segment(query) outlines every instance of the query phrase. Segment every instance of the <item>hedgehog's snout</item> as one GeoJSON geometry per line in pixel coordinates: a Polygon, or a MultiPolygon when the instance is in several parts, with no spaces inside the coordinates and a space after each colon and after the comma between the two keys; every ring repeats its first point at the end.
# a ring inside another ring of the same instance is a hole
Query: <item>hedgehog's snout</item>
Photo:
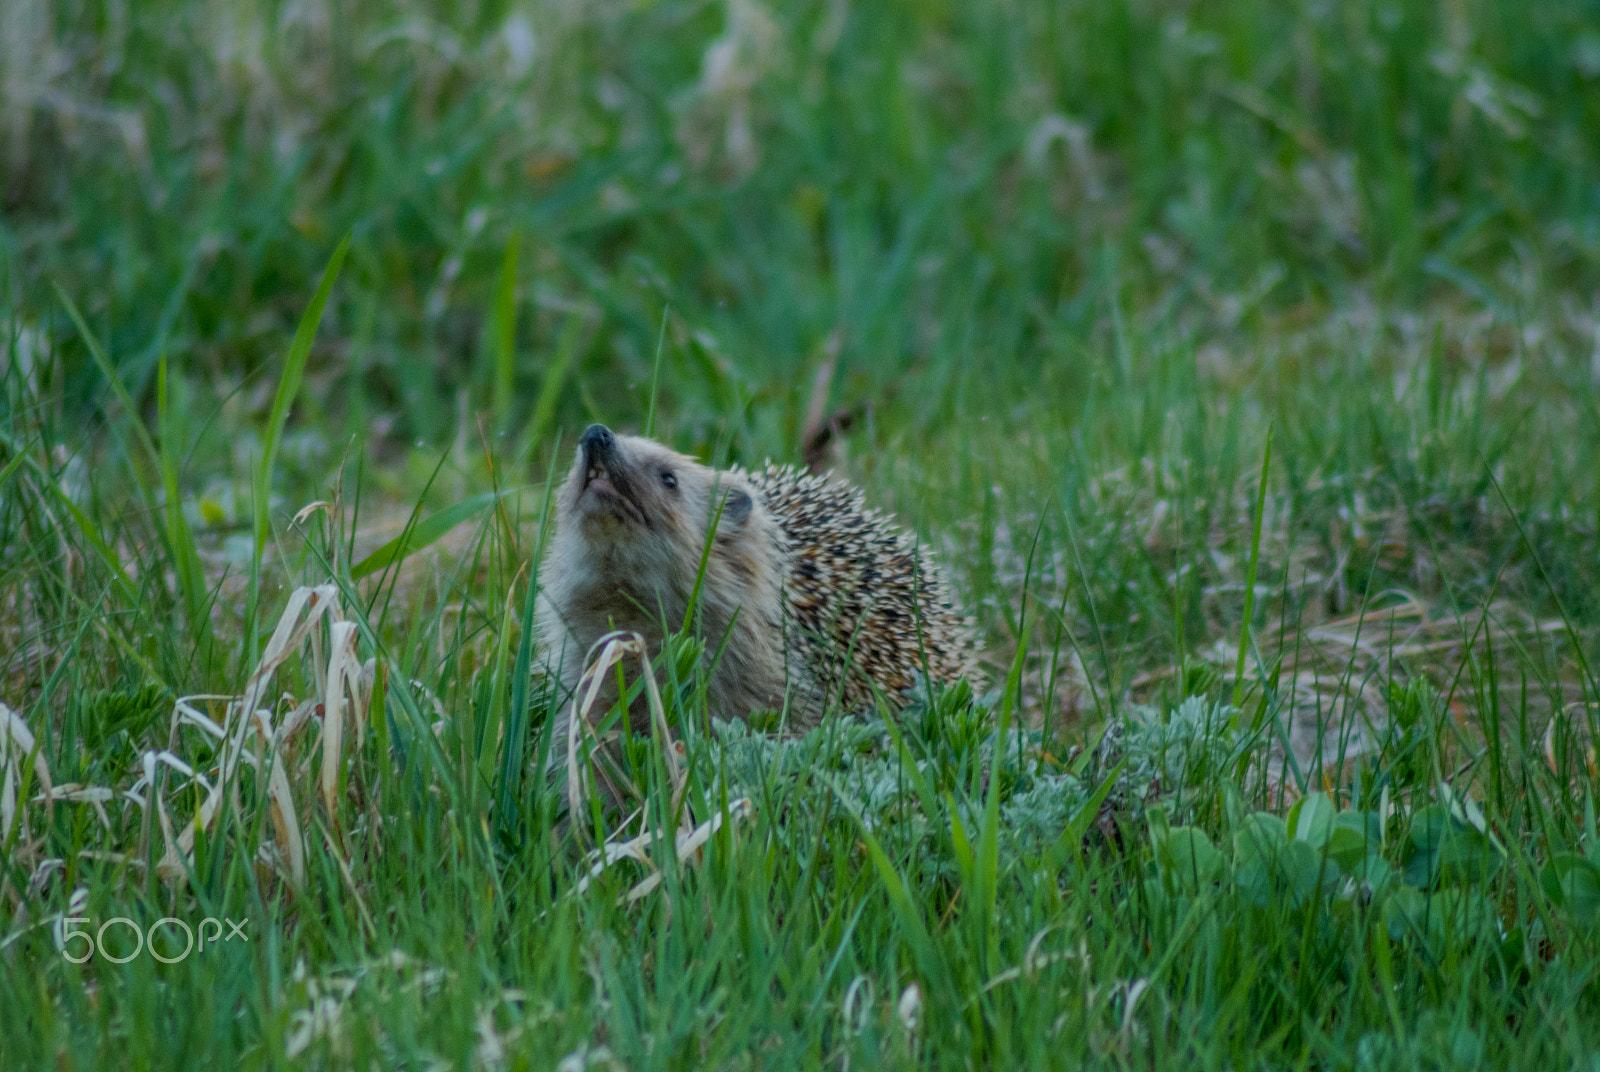
{"type": "Polygon", "coordinates": [[[574,474],[577,494],[575,505],[588,504],[583,511],[588,516],[609,517],[648,526],[644,503],[639,502],[639,486],[632,471],[636,463],[625,453],[623,443],[605,426],[597,423],[589,426],[580,437],[577,469],[574,474]]]}
{"type": "Polygon", "coordinates": [[[615,467],[614,463],[617,447],[616,436],[603,424],[596,423],[590,425],[580,437],[579,448],[583,458],[586,483],[608,476],[615,467]]]}

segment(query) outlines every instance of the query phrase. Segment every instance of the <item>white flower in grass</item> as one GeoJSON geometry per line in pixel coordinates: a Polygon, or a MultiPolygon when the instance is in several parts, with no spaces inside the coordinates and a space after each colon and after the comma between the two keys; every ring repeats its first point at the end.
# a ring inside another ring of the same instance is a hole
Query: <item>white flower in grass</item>
{"type": "Polygon", "coordinates": [[[915,1033],[920,1023],[922,1008],[922,998],[919,985],[913,982],[904,989],[900,997],[897,1008],[897,1016],[907,1032],[915,1033]]]}

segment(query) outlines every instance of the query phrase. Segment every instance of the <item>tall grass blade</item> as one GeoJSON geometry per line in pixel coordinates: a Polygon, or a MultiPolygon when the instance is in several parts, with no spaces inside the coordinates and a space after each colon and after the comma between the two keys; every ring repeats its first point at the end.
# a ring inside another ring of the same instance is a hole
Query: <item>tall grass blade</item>
{"type": "MultiPolygon", "coordinates": [[[[521,615],[521,629],[515,658],[499,768],[496,826],[502,840],[521,845],[524,818],[519,808],[522,797],[523,777],[526,762],[530,713],[530,694],[533,677],[539,568],[550,533],[557,458],[560,446],[558,442],[552,451],[546,474],[545,489],[540,516],[540,536],[534,553],[521,615]]],[[[541,733],[532,768],[536,778],[544,779],[553,719],[547,718],[541,733]]],[[[564,697],[556,696],[556,702],[564,702],[564,697]]]]}
{"type": "Polygon", "coordinates": [[[1254,515],[1251,547],[1245,584],[1243,617],[1241,622],[1232,703],[1236,709],[1242,703],[1245,685],[1244,671],[1247,652],[1250,644],[1255,598],[1255,592],[1265,500],[1267,491],[1273,432],[1273,425],[1269,423],[1267,430],[1254,515]]]}
{"type": "Polygon", "coordinates": [[[519,249],[519,238],[514,234],[507,244],[495,296],[494,319],[494,406],[496,425],[503,430],[509,422],[513,398],[515,363],[516,293],[519,249]]]}
{"type": "Polygon", "coordinates": [[[380,546],[351,567],[351,580],[359,580],[384,570],[436,542],[459,525],[521,489],[509,488],[496,492],[482,493],[442,509],[403,531],[400,535],[380,546]]]}
{"type": "Polygon", "coordinates": [[[259,462],[254,477],[252,491],[253,521],[253,545],[250,563],[245,620],[248,635],[242,658],[248,663],[253,661],[257,635],[257,610],[259,602],[261,567],[270,530],[269,517],[270,494],[277,452],[290,407],[298,393],[314,338],[351,242],[351,234],[347,233],[336,248],[325,269],[319,287],[300,321],[288,351],[270,412],[259,462]]]}
{"type": "Polygon", "coordinates": [[[535,444],[541,441],[551,425],[566,378],[576,355],[587,324],[585,315],[575,313],[570,316],[557,342],[555,353],[546,368],[541,387],[527,431],[528,441],[535,444]]]}
{"type": "Polygon", "coordinates": [[[655,350],[644,435],[648,438],[654,435],[654,420],[658,395],[660,367],[665,340],[665,334],[670,314],[670,307],[664,307],[655,350]]]}
{"type": "Polygon", "coordinates": [[[141,419],[136,405],[98,341],[90,330],[75,303],[57,284],[53,284],[55,292],[67,311],[97,366],[122,405],[135,437],[153,470],[159,467],[157,451],[141,419]]]}
{"type": "Polygon", "coordinates": [[[164,352],[158,357],[157,376],[158,425],[160,437],[159,462],[166,503],[166,536],[182,601],[188,614],[191,629],[198,633],[207,605],[205,577],[193,533],[184,514],[178,480],[179,455],[177,425],[169,403],[167,358],[164,352]]]}

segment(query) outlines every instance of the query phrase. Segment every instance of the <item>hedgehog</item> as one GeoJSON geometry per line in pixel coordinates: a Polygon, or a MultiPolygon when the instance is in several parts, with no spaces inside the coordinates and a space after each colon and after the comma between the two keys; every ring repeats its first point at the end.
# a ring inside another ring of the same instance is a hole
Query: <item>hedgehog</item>
{"type": "MultiPolygon", "coordinates": [[[[656,654],[666,629],[681,629],[703,565],[695,624],[704,639],[712,714],[729,721],[764,711],[781,712],[784,727],[798,732],[817,725],[828,711],[856,712],[874,705],[879,694],[894,699],[922,674],[945,684],[975,673],[973,630],[954,605],[947,582],[928,552],[888,516],[865,507],[862,492],[844,483],[768,462],[763,470],[715,470],[650,439],[617,434],[597,423],[582,434],[572,467],[555,498],[555,530],[542,565],[538,628],[562,686],[570,693],[577,685],[594,641],[616,629],[638,632],[656,654]]],[[[645,731],[649,714],[641,703],[628,713],[634,730],[645,731]]],[[[608,681],[600,697],[607,706],[616,701],[615,683],[608,681]]]]}

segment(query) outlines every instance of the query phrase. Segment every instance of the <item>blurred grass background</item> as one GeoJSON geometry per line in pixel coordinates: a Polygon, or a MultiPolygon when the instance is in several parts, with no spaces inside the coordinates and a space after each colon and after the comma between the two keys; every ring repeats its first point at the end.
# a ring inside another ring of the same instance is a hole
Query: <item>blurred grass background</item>
{"type": "Polygon", "coordinates": [[[507,484],[538,478],[558,441],[592,419],[639,428],[655,383],[663,438],[718,460],[798,459],[807,434],[833,420],[844,429],[821,458],[943,540],[989,637],[1014,643],[1024,529],[1037,530],[1056,595],[1068,587],[1070,526],[1088,526],[1078,565],[1107,582],[1122,681],[1233,625],[1203,595],[1235,585],[1267,423],[1276,423],[1280,467],[1266,552],[1277,579],[1326,594],[1319,611],[1346,615],[1369,586],[1472,599],[1507,586],[1548,613],[1547,580],[1573,613],[1592,613],[1600,438],[1600,26],[1593,3],[1336,3],[722,4],[18,3],[3,12],[2,278],[14,396],[12,415],[91,465],[118,402],[54,289],[75,301],[143,417],[152,417],[161,355],[170,369],[164,427],[193,524],[221,539],[249,520],[250,481],[290,335],[335,241],[353,236],[279,450],[278,523],[365,456],[364,486],[403,511],[427,489],[433,507],[489,486],[486,444],[507,484]],[[1536,529],[1560,518],[1542,579],[1515,539],[1508,504],[1536,529]],[[1389,547],[1380,575],[1349,555],[1370,541],[1389,547]],[[1192,603],[1184,637],[1171,610],[1192,603]]]}
{"type": "MultiPolygon", "coordinates": [[[[1532,337],[1582,362],[1592,350],[1600,243],[1600,42],[1593,4],[1485,2],[864,4],[651,3],[91,2],[16,0],[0,26],[4,293],[15,322],[60,346],[63,402],[80,415],[99,397],[98,375],[61,318],[50,282],[76,297],[138,400],[150,401],[156,357],[165,349],[197,403],[245,386],[244,409],[263,408],[252,375],[281,354],[317,272],[340,234],[356,235],[299,416],[331,444],[376,430],[437,444],[455,434],[462,390],[471,408],[526,420],[568,320],[584,318],[560,422],[640,411],[664,309],[672,309],[663,408],[705,440],[712,415],[744,424],[742,451],[795,451],[809,379],[826,355],[839,355],[829,402],[893,406],[891,426],[923,433],[953,418],[1001,417],[1042,394],[1072,414],[1096,378],[1116,375],[1115,317],[1216,358],[1200,364],[1226,389],[1316,376],[1286,361],[1284,338],[1345,315],[1376,345],[1449,319],[1449,358],[1474,365],[1515,360],[1532,337]],[[490,316],[507,247],[520,242],[511,393],[497,395],[490,316]]],[[[1347,340],[1331,338],[1301,361],[1348,360],[1347,340]]]]}
{"type": "MultiPolygon", "coordinates": [[[[792,3],[7,0],[0,26],[0,694],[39,739],[58,783],[124,786],[169,741],[174,695],[238,692],[294,583],[338,582],[367,656],[394,667],[389,706],[349,770],[385,807],[362,844],[356,817],[303,798],[312,879],[295,894],[250,865],[272,838],[263,821],[200,847],[187,887],[158,884],[149,810],[118,797],[103,831],[80,803],[0,831],[0,1058],[65,1065],[134,1057],[288,1063],[302,1011],[348,1001],[355,1040],[307,1028],[326,1062],[454,1059],[489,1067],[498,1031],[568,1056],[606,1047],[638,1063],[906,1064],[1051,1060],[1118,1067],[1587,1067],[1595,1048],[1600,878],[1593,815],[1600,554],[1600,4],[1575,0],[792,3]],[[961,770],[944,800],[903,797],[877,830],[934,937],[906,912],[824,779],[769,773],[754,835],[666,888],[704,909],[614,908],[632,878],[579,899],[567,849],[505,840],[507,785],[552,698],[515,686],[543,476],[589,420],[642,429],[654,386],[657,436],[718,461],[798,460],[818,427],[837,429],[818,455],[935,543],[978,622],[993,683],[1018,659],[1014,701],[1039,753],[1092,785],[1103,737],[1139,701],[1240,700],[1260,778],[1212,766],[1149,797],[1229,845],[1245,805],[1272,810],[1319,789],[1380,817],[1389,859],[1481,806],[1507,864],[1461,882],[1496,927],[1402,928],[1356,895],[1258,905],[1228,883],[1176,902],[1140,884],[1170,865],[1165,821],[1130,820],[1073,866],[1008,846],[994,876],[975,880],[949,814],[983,815],[984,718],[923,713],[925,748],[961,770]],[[96,917],[249,909],[265,944],[164,977],[147,961],[73,973],[36,927],[81,887],[96,917]],[[376,583],[353,566],[404,524],[496,488],[534,486],[376,583]],[[351,242],[308,352],[291,342],[343,236],[351,242]],[[930,989],[927,1030],[907,1035],[897,1002],[912,978],[930,989]],[[1014,987],[1047,932],[1061,951],[1035,988],[1014,987]],[[407,751],[438,713],[438,750],[407,751]],[[303,525],[289,519],[317,498],[337,505],[303,525]],[[430,995],[447,967],[460,996],[430,995]]],[[[285,695],[318,695],[314,671],[290,665],[285,695]]]]}

